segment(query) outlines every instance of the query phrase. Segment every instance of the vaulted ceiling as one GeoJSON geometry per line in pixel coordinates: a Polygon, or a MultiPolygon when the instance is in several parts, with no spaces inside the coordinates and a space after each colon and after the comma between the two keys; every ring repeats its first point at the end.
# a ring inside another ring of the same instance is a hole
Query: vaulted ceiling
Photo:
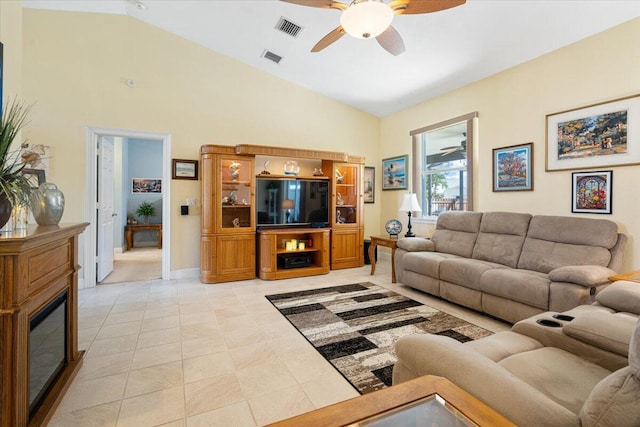
{"type": "MultiPolygon", "coordinates": [[[[276,76],[307,88],[379,117],[383,117],[519,64],[634,18],[640,16],[640,0],[468,0],[464,5],[434,13],[414,15],[396,15],[392,24],[404,39],[406,51],[398,56],[391,55],[374,40],[362,40],[346,35],[319,53],[309,52],[316,42],[339,25],[340,11],[301,6],[273,0],[23,0],[24,7],[127,15],[161,28],[276,76]],[[295,37],[276,29],[281,17],[302,28],[295,37]],[[275,55],[282,59],[277,63],[264,56],[268,52],[275,55]]],[[[597,59],[597,51],[594,55],[567,72],[579,72],[580,68],[597,59]]],[[[349,5],[348,0],[337,0],[349,5]]]]}

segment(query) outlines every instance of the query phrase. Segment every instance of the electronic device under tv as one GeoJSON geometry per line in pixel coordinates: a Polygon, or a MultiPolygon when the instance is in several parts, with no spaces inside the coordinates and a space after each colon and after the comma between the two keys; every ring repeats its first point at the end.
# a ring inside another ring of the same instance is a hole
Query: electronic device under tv
{"type": "Polygon", "coordinates": [[[329,210],[329,181],[309,178],[280,178],[258,177],[256,181],[256,210],[257,226],[264,227],[300,226],[324,227],[328,226],[329,210]]]}

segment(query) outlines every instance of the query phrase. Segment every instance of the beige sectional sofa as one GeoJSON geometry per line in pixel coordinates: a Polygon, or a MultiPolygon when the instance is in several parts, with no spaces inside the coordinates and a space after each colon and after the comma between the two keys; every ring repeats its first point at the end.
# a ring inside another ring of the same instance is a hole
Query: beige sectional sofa
{"type": "Polygon", "coordinates": [[[593,302],[594,296],[608,284],[608,277],[617,273],[621,267],[623,252],[627,239],[614,222],[604,219],[551,216],[504,212],[465,212],[456,211],[442,213],[438,218],[435,231],[430,239],[418,238],[405,238],[398,240],[395,256],[396,281],[408,286],[513,323],[536,314],[551,310],[561,312],[576,306],[593,302]]]}
{"type": "Polygon", "coordinates": [[[445,377],[518,425],[541,427],[547,426],[622,427],[640,427],[640,284],[619,280],[598,294],[594,305],[584,305],[562,313],[551,312],[543,313],[516,323],[510,331],[500,332],[485,338],[463,344],[449,337],[427,334],[412,335],[399,339],[395,348],[398,359],[393,372],[393,383],[397,384],[422,375],[433,375],[445,377]]]}

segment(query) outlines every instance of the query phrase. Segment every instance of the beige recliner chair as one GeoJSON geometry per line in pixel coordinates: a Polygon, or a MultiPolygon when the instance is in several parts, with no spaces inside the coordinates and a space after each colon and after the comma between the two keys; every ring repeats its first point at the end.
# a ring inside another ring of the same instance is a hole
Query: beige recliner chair
{"type": "Polygon", "coordinates": [[[463,344],[448,337],[424,334],[402,338],[396,345],[398,360],[394,368],[393,379],[394,384],[424,375],[433,375],[445,377],[517,424],[523,426],[610,426],[623,427],[640,426],[640,302],[640,284],[620,281],[613,284],[599,294],[595,305],[581,306],[564,313],[544,313],[517,323],[510,331],[500,332],[488,337],[463,344]]]}

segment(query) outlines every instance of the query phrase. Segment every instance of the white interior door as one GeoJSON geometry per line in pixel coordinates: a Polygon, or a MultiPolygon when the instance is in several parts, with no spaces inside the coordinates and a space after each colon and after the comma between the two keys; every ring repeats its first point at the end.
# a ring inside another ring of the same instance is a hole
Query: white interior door
{"type": "Polygon", "coordinates": [[[97,243],[96,247],[97,253],[97,263],[96,278],[97,282],[102,281],[107,275],[113,271],[114,255],[114,222],[113,218],[117,215],[114,211],[114,141],[112,136],[99,136],[98,141],[98,171],[97,194],[97,243]]]}

